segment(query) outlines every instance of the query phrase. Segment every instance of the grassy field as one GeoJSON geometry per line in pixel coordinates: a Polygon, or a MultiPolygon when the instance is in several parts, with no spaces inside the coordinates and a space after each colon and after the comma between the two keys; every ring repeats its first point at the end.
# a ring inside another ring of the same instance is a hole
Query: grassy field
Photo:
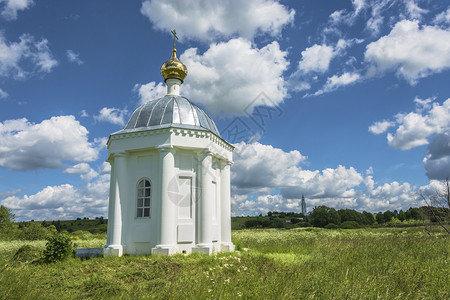
{"type": "MultiPolygon", "coordinates": [[[[156,298],[165,299],[232,299],[241,298],[250,299],[450,299],[450,237],[438,231],[429,236],[421,227],[411,228],[368,229],[352,230],[329,230],[314,228],[306,228],[287,230],[268,229],[264,230],[242,230],[233,232],[233,241],[241,251],[210,256],[194,255],[124,257],[120,258],[97,258],[86,260],[72,258],[60,263],[50,264],[17,262],[13,260],[14,254],[21,245],[28,243],[42,250],[46,242],[41,241],[27,242],[18,241],[0,242],[0,299],[11,299],[123,298],[128,299],[156,298]]],[[[94,237],[75,240],[77,247],[101,247],[105,242],[104,238],[94,237]]]]}

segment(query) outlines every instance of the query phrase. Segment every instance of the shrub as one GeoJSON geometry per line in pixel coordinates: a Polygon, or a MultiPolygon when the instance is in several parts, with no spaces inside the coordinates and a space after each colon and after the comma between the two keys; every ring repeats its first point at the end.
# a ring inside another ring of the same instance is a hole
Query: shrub
{"type": "Polygon", "coordinates": [[[49,230],[41,225],[40,223],[34,222],[30,222],[30,223],[23,227],[21,235],[22,239],[27,240],[43,240],[47,238],[49,234],[49,230]]]}
{"type": "Polygon", "coordinates": [[[346,221],[342,223],[340,227],[344,229],[355,229],[360,227],[358,223],[355,221],[346,221]]]}
{"type": "Polygon", "coordinates": [[[53,235],[47,239],[46,248],[44,251],[44,257],[46,262],[50,263],[63,260],[67,258],[72,254],[73,250],[73,246],[72,242],[70,238],[67,234],[62,233],[58,233],[53,235]]]}
{"type": "Polygon", "coordinates": [[[329,223],[323,228],[330,229],[338,229],[339,227],[339,226],[333,223],[329,223]]]}
{"type": "Polygon", "coordinates": [[[17,250],[12,259],[17,262],[22,262],[26,263],[27,262],[31,262],[40,258],[41,256],[41,250],[37,247],[29,245],[23,245],[17,250]]]}

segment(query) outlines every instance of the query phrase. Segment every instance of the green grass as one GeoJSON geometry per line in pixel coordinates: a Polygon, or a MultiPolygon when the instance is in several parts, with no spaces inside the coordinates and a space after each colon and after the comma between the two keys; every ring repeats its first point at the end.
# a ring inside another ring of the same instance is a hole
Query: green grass
{"type": "MultiPolygon", "coordinates": [[[[437,230],[430,236],[421,228],[394,228],[351,230],[328,230],[313,228],[302,228],[289,230],[267,229],[263,230],[241,230],[233,232],[233,240],[243,251],[233,253],[223,253],[213,256],[192,255],[123,257],[119,258],[97,258],[83,260],[72,258],[61,263],[50,264],[13,262],[12,258],[16,250],[26,242],[18,241],[0,242],[0,299],[66,299],[87,298],[140,299],[144,298],[171,299],[234,299],[238,298],[265,299],[450,299],[450,238],[437,230]]],[[[104,238],[94,237],[76,240],[77,247],[99,247],[105,243],[104,238]]],[[[43,249],[45,243],[40,241],[26,243],[43,249]]]]}

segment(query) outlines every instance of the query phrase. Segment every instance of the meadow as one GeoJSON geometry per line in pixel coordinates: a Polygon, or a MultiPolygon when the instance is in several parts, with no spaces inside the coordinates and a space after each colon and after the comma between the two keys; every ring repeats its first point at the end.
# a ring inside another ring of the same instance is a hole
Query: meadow
{"type": "MultiPolygon", "coordinates": [[[[38,260],[23,262],[14,260],[14,254],[23,244],[29,244],[38,249],[44,249],[46,241],[0,241],[0,299],[73,299],[77,298],[170,299],[397,299],[450,299],[450,238],[436,227],[430,235],[421,227],[403,228],[380,228],[349,230],[330,230],[317,228],[233,230],[233,241],[239,251],[210,256],[198,255],[152,256],[126,256],[119,258],[95,258],[84,260],[74,257],[59,263],[45,264],[38,260]]],[[[74,239],[77,248],[100,247],[105,244],[105,236],[87,234],[74,239]]]]}

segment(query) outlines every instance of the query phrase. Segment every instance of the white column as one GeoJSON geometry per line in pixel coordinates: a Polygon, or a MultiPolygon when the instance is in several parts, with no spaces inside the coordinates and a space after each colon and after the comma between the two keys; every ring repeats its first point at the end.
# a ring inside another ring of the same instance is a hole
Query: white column
{"type": "Polygon", "coordinates": [[[108,208],[108,213],[107,234],[107,240],[105,248],[112,244],[112,239],[114,232],[114,220],[115,198],[115,183],[114,185],[115,180],[114,163],[114,158],[110,161],[108,160],[111,166],[110,181],[109,203],[108,208]]]}
{"type": "Polygon", "coordinates": [[[211,254],[213,249],[212,238],[212,204],[213,198],[212,193],[214,192],[212,189],[212,178],[211,174],[212,170],[212,159],[211,152],[207,151],[199,153],[200,169],[200,175],[199,190],[200,188],[198,207],[198,217],[197,224],[198,242],[196,246],[193,250],[193,252],[198,252],[207,254],[211,254]]]}
{"type": "Polygon", "coordinates": [[[167,95],[172,95],[179,96],[180,94],[180,92],[181,80],[173,78],[171,78],[166,80],[167,88],[167,95]]]}
{"type": "Polygon", "coordinates": [[[156,247],[152,249],[152,254],[164,254],[169,255],[175,253],[177,241],[177,212],[175,204],[169,197],[169,185],[172,180],[176,180],[175,176],[174,155],[175,149],[168,147],[162,147],[158,149],[160,151],[161,175],[161,185],[160,189],[161,193],[160,234],[160,242],[156,247]]]}
{"type": "Polygon", "coordinates": [[[221,228],[221,251],[234,251],[234,246],[231,239],[231,211],[230,188],[230,168],[231,162],[228,161],[222,164],[221,175],[221,181],[220,179],[221,186],[220,190],[221,192],[220,196],[221,228]]]}
{"type": "Polygon", "coordinates": [[[109,217],[113,218],[108,221],[113,223],[107,227],[112,232],[108,232],[108,239],[105,251],[105,255],[122,256],[123,252],[122,239],[122,204],[127,201],[127,159],[128,153],[120,153],[114,155],[114,161],[112,165],[112,175],[110,183],[110,197],[109,217]]]}

